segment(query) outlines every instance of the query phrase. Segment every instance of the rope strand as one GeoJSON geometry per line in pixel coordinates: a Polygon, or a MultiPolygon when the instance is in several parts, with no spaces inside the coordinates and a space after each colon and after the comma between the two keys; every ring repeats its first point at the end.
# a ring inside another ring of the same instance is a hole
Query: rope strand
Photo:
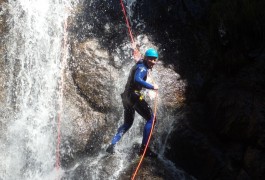
{"type": "Polygon", "coordinates": [[[133,53],[134,60],[137,62],[141,57],[141,54],[137,48],[136,43],[135,43],[133,35],[129,21],[127,17],[127,15],[125,7],[123,3],[123,0],[120,0],[121,8],[122,6],[122,11],[124,15],[125,20],[127,27],[129,35],[131,41],[131,45],[133,49],[134,52],[133,53]]]}
{"type": "Polygon", "coordinates": [[[122,8],[123,13],[125,18],[125,20],[128,30],[131,41],[131,43],[134,50],[136,47],[136,45],[134,41],[133,35],[131,29],[131,27],[129,21],[127,17],[127,15],[124,4],[123,5],[123,0],[120,0],[120,1],[122,8]]]}
{"type": "MultiPolygon", "coordinates": [[[[57,137],[56,154],[56,170],[59,171],[61,165],[60,162],[60,153],[61,135],[61,121],[63,110],[63,102],[64,84],[64,71],[66,66],[67,54],[67,17],[64,22],[63,31],[64,31],[63,42],[63,51],[61,73],[60,71],[61,77],[60,83],[59,100],[59,107],[57,123],[57,137]]],[[[60,175],[58,175],[58,179],[60,179],[60,175]]]]}

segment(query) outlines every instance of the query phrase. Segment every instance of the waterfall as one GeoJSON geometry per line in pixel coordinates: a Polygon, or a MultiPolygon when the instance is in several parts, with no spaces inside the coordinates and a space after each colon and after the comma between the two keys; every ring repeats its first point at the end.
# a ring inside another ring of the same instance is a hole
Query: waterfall
{"type": "MultiPolygon", "coordinates": [[[[95,180],[108,179],[112,180],[119,179],[129,179],[123,177],[126,172],[137,163],[137,152],[141,143],[143,127],[145,123],[141,116],[136,114],[133,126],[123,137],[116,147],[116,153],[111,156],[104,151],[109,144],[105,141],[98,143],[100,147],[96,153],[86,154],[74,159],[72,164],[62,169],[57,169],[58,153],[58,127],[62,111],[63,82],[65,63],[68,53],[65,46],[66,36],[65,22],[70,15],[70,10],[77,2],[70,0],[8,0],[8,22],[9,31],[4,41],[7,48],[5,59],[5,65],[8,78],[6,85],[6,101],[1,116],[0,157],[0,180],[24,179],[28,180],[73,179],[95,180]]],[[[110,81],[114,88],[110,99],[120,103],[117,110],[120,114],[119,119],[107,119],[116,123],[114,127],[110,127],[113,133],[108,136],[113,136],[117,129],[123,122],[123,108],[121,102],[120,95],[124,89],[130,69],[134,64],[131,58],[131,46],[129,42],[114,48],[113,60],[122,65],[114,82],[110,81]]],[[[179,170],[170,162],[163,157],[166,142],[166,138],[154,138],[153,140],[161,156],[159,162],[164,169],[169,169],[171,174],[178,179],[186,179],[186,173],[179,170]]],[[[161,129],[156,131],[158,136],[171,129],[175,117],[172,112],[167,111],[159,107],[158,117],[165,125],[160,125],[161,129]]],[[[137,0],[126,0],[129,17],[133,16],[133,7],[137,0]]],[[[74,126],[74,121],[70,115],[65,127],[74,126]]],[[[59,149],[62,155],[69,155],[67,149],[59,149]]],[[[145,35],[139,35],[136,40],[144,42],[145,35]]],[[[99,130],[93,127],[93,119],[88,119],[92,130],[99,130]]],[[[98,60],[97,64],[104,63],[108,64],[109,60],[102,61],[98,60]]],[[[92,28],[89,22],[81,22],[86,24],[86,27],[92,28]]],[[[67,135],[71,135],[71,131],[63,137],[67,140],[67,135]]],[[[79,109],[72,109],[74,115],[79,109]]],[[[159,74],[156,69],[153,74],[159,74]]],[[[126,174],[127,178],[132,174],[126,174]]],[[[147,45],[141,48],[146,49],[147,45]]],[[[159,79],[159,75],[154,78],[159,79]]],[[[94,2],[89,0],[90,4],[94,2]]]]}
{"type": "Polygon", "coordinates": [[[7,113],[1,121],[6,123],[5,132],[1,132],[0,147],[1,152],[0,159],[0,178],[7,180],[12,179],[55,179],[58,174],[55,170],[57,134],[57,120],[60,103],[60,88],[61,72],[63,67],[62,60],[64,51],[63,50],[64,22],[68,15],[68,9],[71,7],[70,0],[9,0],[8,5],[9,15],[8,20],[9,32],[5,40],[8,51],[6,57],[6,66],[8,73],[6,107],[7,113]]]}

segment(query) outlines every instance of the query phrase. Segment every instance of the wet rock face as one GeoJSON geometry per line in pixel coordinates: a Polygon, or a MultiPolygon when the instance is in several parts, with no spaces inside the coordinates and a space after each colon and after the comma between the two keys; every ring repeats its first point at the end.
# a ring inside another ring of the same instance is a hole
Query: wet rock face
{"type": "Polygon", "coordinates": [[[262,59],[260,62],[256,62],[254,66],[246,68],[234,78],[224,83],[220,83],[211,93],[209,99],[211,99],[210,103],[212,108],[211,111],[215,117],[212,122],[213,127],[220,136],[244,143],[253,143],[264,148],[264,145],[258,143],[259,139],[263,137],[265,132],[263,129],[264,125],[264,114],[262,109],[264,106],[264,91],[262,90],[265,84],[265,82],[262,77],[264,75],[264,64],[262,59]]]}
{"type": "MultiPolygon", "coordinates": [[[[63,128],[63,139],[62,165],[67,167],[84,155],[88,156],[92,156],[98,153],[103,143],[108,144],[111,140],[112,136],[116,130],[118,121],[122,116],[121,101],[117,89],[123,89],[126,82],[120,83],[116,81],[124,78],[124,71],[129,71],[133,61],[131,55],[131,51],[128,47],[129,42],[126,28],[123,21],[119,24],[121,16],[117,19],[117,13],[121,13],[119,4],[119,9],[113,9],[115,5],[108,2],[93,2],[84,6],[83,12],[78,12],[76,21],[71,21],[70,32],[71,58],[66,76],[67,81],[65,93],[64,121],[63,128]],[[92,12],[93,16],[90,14],[86,12],[92,12]],[[94,11],[95,8],[101,11],[94,11]],[[101,15],[106,13],[106,16],[101,15]]],[[[154,68],[154,79],[160,87],[166,86],[166,89],[162,89],[159,97],[164,100],[161,102],[161,106],[169,110],[174,110],[177,106],[183,106],[186,81],[181,80],[180,75],[175,72],[171,66],[165,66],[161,60],[158,65],[154,68]]],[[[148,47],[155,47],[150,37],[146,36],[137,37],[140,44],[140,49],[143,54],[148,47]]]]}
{"type": "Polygon", "coordinates": [[[105,127],[106,119],[106,114],[94,110],[85,99],[79,94],[72,78],[71,73],[66,73],[66,79],[64,93],[64,106],[63,121],[61,129],[62,131],[62,148],[61,146],[62,152],[62,165],[66,167],[67,166],[71,165],[71,163],[75,162],[74,160],[78,158],[80,154],[85,154],[89,150],[99,148],[100,144],[99,141],[102,141],[103,135],[101,138],[93,136],[98,128],[103,130],[107,128],[105,127]]]}
{"type": "MultiPolygon", "coordinates": [[[[69,103],[69,109],[75,109],[81,113],[75,115],[72,113],[68,116],[72,116],[79,121],[75,129],[79,129],[79,125],[82,131],[79,130],[79,136],[88,138],[89,127],[93,126],[93,121],[100,119],[100,126],[96,127],[95,132],[98,128],[102,128],[104,116],[108,113],[116,115],[121,115],[115,111],[121,104],[116,103],[121,99],[115,99],[116,95],[114,90],[115,88],[115,81],[120,78],[121,74],[118,67],[122,67],[121,63],[120,65],[116,64],[112,61],[117,56],[116,52],[111,54],[100,45],[97,39],[93,38],[79,43],[74,40],[72,50],[72,58],[69,67],[71,71],[69,78],[68,87],[66,98],[69,103]],[[95,114],[94,117],[88,114],[95,114]],[[86,120],[82,120],[83,117],[86,120]]],[[[171,69],[165,67],[161,61],[154,69],[155,69],[153,80],[157,80],[157,84],[162,87],[167,87],[166,89],[162,89],[159,95],[162,100],[160,106],[173,109],[178,106],[181,106],[184,100],[185,82],[181,80],[179,75],[171,69]]],[[[111,123],[106,121],[105,123],[109,126],[109,130],[113,128],[111,123]]],[[[116,48],[121,52],[123,49],[116,48]]]]}
{"type": "MultiPolygon", "coordinates": [[[[204,40],[212,46],[209,56],[202,60],[199,55],[195,53],[198,58],[192,60],[191,64],[208,62],[208,67],[199,65],[197,69],[202,76],[202,85],[194,85],[192,76],[196,78],[196,73],[192,72],[192,67],[181,64],[185,73],[188,73],[186,97],[187,100],[183,110],[184,115],[175,126],[175,131],[172,135],[168,143],[171,148],[167,151],[166,156],[199,179],[260,179],[264,174],[264,163],[259,160],[264,158],[261,152],[264,152],[264,126],[265,122],[264,107],[264,90],[265,85],[264,78],[265,73],[264,54],[264,37],[261,35],[264,30],[264,22],[257,27],[250,25],[265,18],[263,10],[262,12],[260,7],[264,7],[265,3],[258,1],[220,1],[216,2],[212,2],[209,9],[211,13],[205,20],[204,28],[208,26],[210,29],[210,35],[204,40]]],[[[197,23],[201,23],[193,19],[197,23]]],[[[200,32],[200,29],[195,30],[200,32]]]]}
{"type": "Polygon", "coordinates": [[[4,102],[4,98],[6,97],[5,92],[6,87],[5,86],[7,77],[6,68],[5,58],[6,52],[6,48],[4,43],[4,39],[5,35],[7,32],[7,23],[6,25],[7,11],[6,2],[5,0],[1,0],[0,3],[0,40],[1,38],[0,43],[1,43],[0,46],[0,102],[4,102]]]}
{"type": "Polygon", "coordinates": [[[198,19],[205,15],[205,8],[206,10],[209,4],[209,0],[196,1],[190,0],[185,1],[179,0],[174,1],[166,0],[155,0],[151,1],[149,0],[145,0],[141,3],[139,2],[143,14],[143,18],[148,22],[157,22],[162,23],[165,19],[170,20],[166,23],[168,23],[168,25],[172,24],[177,21],[188,23],[189,18],[193,18],[198,19]]]}
{"type": "MultiPolygon", "coordinates": [[[[240,11],[236,11],[237,7],[234,1],[188,1],[146,0],[136,2],[133,7],[132,26],[136,34],[146,33],[159,48],[162,63],[157,65],[154,72],[159,75],[157,84],[161,87],[160,98],[161,106],[181,112],[181,116],[176,121],[174,132],[170,136],[166,156],[176,164],[199,179],[258,179],[264,175],[264,155],[264,113],[264,63],[262,62],[263,46],[264,39],[260,38],[264,28],[262,18],[262,12],[258,6],[263,7],[262,2],[254,1],[249,1],[240,2],[240,11]],[[245,6],[247,2],[251,6],[245,6]],[[185,77],[185,81],[180,79],[185,77]]],[[[74,95],[69,100],[69,109],[78,109],[79,113],[69,116],[77,119],[74,129],[75,137],[83,137],[75,140],[77,149],[83,149],[88,147],[89,152],[95,153],[96,144],[90,139],[96,139],[99,145],[102,141],[108,143],[111,137],[107,135],[113,133],[110,127],[116,123],[108,121],[104,113],[113,111],[118,104],[111,105],[107,102],[114,102],[112,92],[113,84],[125,62],[119,60],[130,57],[125,52],[130,50],[124,48],[129,40],[119,2],[113,1],[87,2],[84,6],[84,12],[79,14],[76,21],[70,29],[73,37],[72,42],[72,59],[69,66],[72,74],[72,84],[78,96],[74,95]],[[95,118],[98,119],[98,126],[94,128],[87,128],[95,118]],[[96,132],[99,128],[104,130],[102,139],[96,132]],[[73,105],[73,101],[80,101],[79,105],[73,105]]],[[[143,40],[139,40],[142,50],[147,46],[143,40]]],[[[110,113],[117,116],[122,114],[110,113]]],[[[149,173],[148,169],[143,173],[149,173]]]]}
{"type": "Polygon", "coordinates": [[[212,114],[211,119],[211,126],[219,138],[223,140],[225,145],[236,143],[241,144],[242,148],[234,150],[238,156],[237,157],[229,155],[228,151],[231,151],[231,147],[225,147],[225,155],[229,159],[226,161],[232,162],[232,169],[235,171],[241,168],[248,172],[248,175],[254,179],[258,179],[264,175],[264,163],[259,160],[264,158],[260,152],[265,150],[264,144],[265,126],[265,115],[263,110],[265,106],[265,103],[263,87],[265,86],[265,82],[263,77],[265,73],[264,69],[265,65],[263,59],[260,59],[253,65],[244,69],[234,78],[224,83],[220,83],[211,93],[209,99],[211,99],[211,110],[212,114]]]}
{"type": "Polygon", "coordinates": [[[0,36],[4,35],[4,34],[7,30],[6,17],[7,19],[6,15],[7,11],[6,3],[5,2],[7,1],[3,0],[0,0],[0,36]]]}
{"type": "Polygon", "coordinates": [[[179,77],[181,76],[169,67],[165,67],[164,64],[159,62],[156,66],[153,74],[156,76],[152,77],[156,80],[156,82],[160,89],[158,93],[159,93],[159,99],[160,97],[159,106],[160,106],[169,110],[171,109],[172,110],[182,106],[184,104],[185,100],[185,98],[186,82],[179,77]]]}
{"type": "Polygon", "coordinates": [[[260,159],[265,159],[261,152],[264,152],[265,116],[262,109],[265,107],[264,91],[262,90],[265,84],[263,79],[264,73],[264,62],[262,60],[256,62],[252,67],[248,67],[244,69],[235,77],[225,82],[220,83],[208,94],[207,103],[189,103],[183,110],[186,115],[184,119],[180,119],[175,128],[175,131],[169,141],[171,149],[174,149],[174,152],[169,151],[166,155],[176,163],[185,169],[199,179],[211,179],[215,177],[229,179],[243,178],[258,179],[264,175],[264,163],[260,159]]]}
{"type": "Polygon", "coordinates": [[[246,167],[245,168],[249,175],[251,177],[254,179],[263,179],[265,174],[265,170],[264,159],[265,161],[264,149],[260,149],[255,147],[248,147],[244,156],[244,162],[246,167]]]}
{"type": "Polygon", "coordinates": [[[113,47],[113,45],[117,46],[121,43],[125,36],[119,36],[122,34],[126,34],[126,28],[124,28],[124,22],[122,18],[123,16],[122,11],[120,11],[120,2],[113,0],[104,0],[102,1],[84,1],[81,9],[74,21],[75,21],[74,25],[69,29],[76,35],[75,38],[79,41],[86,41],[87,38],[95,38],[107,49],[111,50],[113,47]]]}
{"type": "Polygon", "coordinates": [[[100,46],[100,45],[96,39],[89,39],[81,44],[76,44],[73,48],[73,59],[70,65],[73,72],[73,79],[81,94],[90,104],[96,110],[101,112],[105,111],[109,111],[112,107],[110,101],[112,100],[111,95],[113,87],[113,82],[117,76],[117,70],[111,66],[109,62],[111,58],[107,50],[100,46]]]}
{"type": "Polygon", "coordinates": [[[5,84],[7,76],[6,75],[5,69],[6,67],[4,63],[4,52],[3,52],[4,50],[0,47],[1,48],[0,51],[0,76],[1,74],[0,79],[0,102],[4,102],[5,96],[5,84]]]}
{"type": "Polygon", "coordinates": [[[114,126],[115,121],[112,119],[118,119],[115,108],[117,109],[116,103],[111,103],[116,99],[113,95],[114,82],[117,76],[117,70],[109,64],[110,58],[108,51],[98,43],[98,40],[94,38],[89,39],[89,38],[82,42],[79,42],[74,38],[72,42],[72,50],[71,59],[69,63],[69,68],[66,75],[66,82],[64,109],[64,113],[63,134],[64,139],[63,144],[62,163],[65,167],[69,166],[84,155],[92,156],[97,153],[100,148],[102,143],[109,141],[109,134],[112,134],[110,127],[114,126]],[[113,111],[112,115],[108,114],[113,111]]]}

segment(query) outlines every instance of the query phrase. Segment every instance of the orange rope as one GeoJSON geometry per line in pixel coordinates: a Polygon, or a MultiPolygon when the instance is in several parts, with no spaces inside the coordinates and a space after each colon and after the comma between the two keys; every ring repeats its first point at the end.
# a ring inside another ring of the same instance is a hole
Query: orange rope
{"type": "Polygon", "coordinates": [[[156,89],[155,103],[154,106],[154,115],[152,123],[152,127],[149,135],[148,140],[143,153],[136,169],[131,179],[132,180],[134,180],[141,165],[143,160],[146,153],[146,151],[148,147],[152,134],[154,127],[156,117],[157,107],[157,99],[158,93],[156,89]]]}
{"type": "Polygon", "coordinates": [[[133,58],[134,56],[135,61],[137,61],[141,58],[141,54],[140,53],[136,46],[136,43],[135,43],[131,28],[129,21],[126,14],[127,14],[126,11],[125,6],[124,8],[123,0],[120,0],[120,2],[122,9],[125,19],[125,20],[129,34],[131,40],[131,44],[134,51],[133,54],[133,58]]]}
{"type": "MultiPolygon", "coordinates": [[[[67,56],[66,58],[67,50],[67,18],[64,22],[64,27],[63,27],[64,32],[63,43],[63,55],[62,59],[61,76],[60,86],[59,101],[59,109],[57,123],[57,137],[56,154],[56,170],[59,171],[60,167],[60,153],[61,135],[61,122],[63,107],[63,100],[64,82],[64,71],[66,64],[67,56]]],[[[60,177],[58,174],[58,179],[60,179],[60,177]]]]}
{"type": "Polygon", "coordinates": [[[133,36],[130,25],[129,21],[127,17],[125,8],[123,2],[123,0],[120,0],[120,1],[122,8],[122,9],[125,19],[128,30],[132,45],[133,49],[137,48],[136,47],[133,36]]]}

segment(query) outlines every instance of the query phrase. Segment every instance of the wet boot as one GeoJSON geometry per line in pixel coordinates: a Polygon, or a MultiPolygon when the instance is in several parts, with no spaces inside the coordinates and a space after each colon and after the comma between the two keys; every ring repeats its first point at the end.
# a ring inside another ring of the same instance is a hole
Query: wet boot
{"type": "Polygon", "coordinates": [[[115,153],[114,149],[115,145],[114,144],[110,144],[106,150],[106,152],[111,153],[109,154],[114,154],[115,153]]]}
{"type": "MultiPolygon", "coordinates": [[[[147,157],[155,158],[159,155],[158,154],[154,152],[148,147],[147,148],[145,155],[147,157]]],[[[140,151],[139,151],[138,155],[140,156],[144,153],[145,145],[141,145],[140,151]]]]}

